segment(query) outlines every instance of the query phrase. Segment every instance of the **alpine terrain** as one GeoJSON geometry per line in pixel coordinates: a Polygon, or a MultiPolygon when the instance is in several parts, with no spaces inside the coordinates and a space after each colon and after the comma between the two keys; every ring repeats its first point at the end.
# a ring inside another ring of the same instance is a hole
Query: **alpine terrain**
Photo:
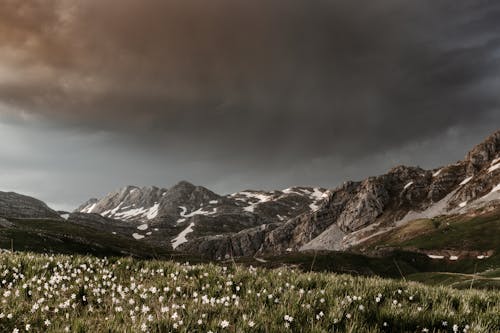
{"type": "Polygon", "coordinates": [[[395,276],[442,270],[466,272],[496,268],[499,260],[500,240],[497,236],[500,231],[500,130],[472,149],[461,161],[431,170],[407,166],[396,166],[385,174],[358,181],[348,181],[335,188],[299,187],[270,191],[247,190],[227,195],[219,195],[206,188],[182,181],[170,188],[127,186],[100,199],[90,199],[71,213],[54,211],[38,200],[14,193],[0,192],[0,245],[4,248],[48,252],[167,257],[195,260],[228,260],[249,261],[263,265],[286,263],[311,268],[395,276]]]}
{"type": "MultiPolygon", "coordinates": [[[[142,188],[128,186],[101,199],[91,199],[68,217],[70,221],[83,224],[93,223],[104,230],[181,251],[206,256],[212,259],[247,256],[273,256],[286,253],[316,250],[339,251],[357,250],[377,238],[420,220],[446,216],[477,216],[494,211],[500,207],[500,130],[471,150],[461,161],[432,170],[425,170],[419,167],[397,166],[382,175],[368,178],[361,181],[348,181],[334,189],[299,187],[270,192],[249,190],[223,196],[216,194],[205,188],[182,182],[169,189],[150,187],[142,188]]],[[[470,250],[481,257],[489,254],[470,250]]]]}

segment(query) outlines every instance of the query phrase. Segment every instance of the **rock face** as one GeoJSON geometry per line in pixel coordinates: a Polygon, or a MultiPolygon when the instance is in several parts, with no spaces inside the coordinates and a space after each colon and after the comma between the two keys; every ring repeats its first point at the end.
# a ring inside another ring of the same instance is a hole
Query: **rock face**
{"type": "Polygon", "coordinates": [[[83,213],[95,213],[106,217],[124,220],[151,219],[156,217],[158,213],[158,203],[166,191],[155,187],[148,187],[140,188],[133,186],[128,186],[109,194],[101,200],[91,199],[76,210],[83,213]]]}
{"type": "Polygon", "coordinates": [[[417,168],[401,166],[391,169],[387,174],[376,177],[371,177],[361,182],[348,182],[333,191],[320,210],[300,216],[287,222],[270,232],[266,237],[259,253],[264,254],[273,254],[282,253],[287,250],[344,250],[362,241],[371,235],[420,217],[430,217],[438,215],[465,212],[500,199],[500,132],[496,132],[470,151],[463,161],[433,171],[417,168]]]}
{"type": "Polygon", "coordinates": [[[13,192],[0,192],[0,217],[7,218],[60,218],[59,214],[55,211],[49,208],[46,204],[41,201],[28,196],[21,195],[13,192]]]}
{"type": "Polygon", "coordinates": [[[232,257],[252,256],[260,250],[267,234],[278,226],[280,224],[273,223],[243,230],[237,233],[233,233],[229,234],[203,237],[185,243],[180,246],[178,250],[191,253],[196,253],[208,259],[226,259],[232,257]]]}
{"type": "Polygon", "coordinates": [[[500,131],[497,131],[487,138],[486,140],[475,147],[468,153],[465,160],[467,167],[467,175],[471,176],[477,173],[486,166],[490,164],[494,159],[498,157],[500,142],[500,131]]]}

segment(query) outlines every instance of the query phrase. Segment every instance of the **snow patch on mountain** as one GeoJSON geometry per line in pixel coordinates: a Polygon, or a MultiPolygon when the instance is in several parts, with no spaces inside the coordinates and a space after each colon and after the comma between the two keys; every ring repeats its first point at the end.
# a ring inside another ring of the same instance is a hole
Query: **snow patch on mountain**
{"type": "Polygon", "coordinates": [[[94,204],[90,204],[81,210],[82,213],[92,213],[93,209],[96,207],[97,203],[92,203],[94,204]]]}
{"type": "Polygon", "coordinates": [[[493,164],[490,168],[489,166],[488,172],[490,173],[494,171],[499,169],[500,167],[500,162],[495,164],[493,164]]]}
{"type": "Polygon", "coordinates": [[[328,196],[330,192],[328,191],[322,191],[318,188],[314,188],[312,194],[311,192],[309,198],[315,201],[309,205],[310,210],[313,212],[317,211],[321,206],[321,204],[328,196]]]}
{"type": "Polygon", "coordinates": [[[105,211],[100,215],[108,217],[112,217],[120,210],[122,205],[123,205],[123,202],[120,202],[116,207],[110,210],[107,210],[105,211]]]}
{"type": "Polygon", "coordinates": [[[317,203],[313,203],[309,205],[309,207],[312,212],[317,211],[320,207],[317,203]]]}
{"type": "Polygon", "coordinates": [[[212,215],[217,213],[217,207],[213,208],[211,211],[207,211],[202,208],[200,208],[192,212],[188,213],[187,212],[187,208],[183,206],[179,206],[180,210],[181,208],[181,212],[180,214],[181,218],[177,220],[178,224],[183,222],[187,220],[187,219],[197,215],[212,215]]]}
{"type": "Polygon", "coordinates": [[[472,176],[465,178],[459,185],[461,186],[466,184],[474,177],[472,176]]]}
{"type": "Polygon", "coordinates": [[[146,215],[146,218],[150,220],[155,218],[157,217],[160,205],[159,203],[155,203],[149,210],[146,215]]]}
{"type": "Polygon", "coordinates": [[[433,175],[431,176],[436,177],[441,174],[442,170],[443,169],[440,169],[434,173],[433,174],[433,175]]]}
{"type": "Polygon", "coordinates": [[[186,228],[180,233],[172,240],[172,245],[173,249],[175,249],[182,244],[186,243],[187,242],[187,238],[186,237],[189,233],[193,232],[193,228],[195,225],[195,223],[190,223],[188,227],[186,228]]]}
{"type": "Polygon", "coordinates": [[[440,255],[435,255],[429,254],[428,257],[432,259],[444,259],[444,256],[440,255]]]}
{"type": "Polygon", "coordinates": [[[131,207],[124,207],[122,211],[121,205],[122,207],[123,203],[122,201],[115,209],[108,211],[103,212],[101,215],[108,217],[116,218],[118,219],[129,220],[134,218],[141,217],[148,220],[154,219],[158,215],[159,207],[159,203],[155,203],[152,207],[147,208],[143,207],[127,209],[131,207]]]}
{"type": "Polygon", "coordinates": [[[489,192],[492,193],[500,191],[500,184],[498,184],[489,192]]]}
{"type": "Polygon", "coordinates": [[[234,199],[240,201],[248,205],[242,209],[245,211],[253,213],[256,207],[262,203],[271,201],[275,196],[266,193],[246,191],[238,192],[229,196],[236,198],[234,199]]]}
{"type": "Polygon", "coordinates": [[[404,187],[404,191],[405,190],[411,186],[411,184],[412,186],[414,182],[412,181],[408,182],[404,187]]]}
{"type": "MultiPolygon", "coordinates": [[[[292,188],[288,188],[281,191],[286,194],[296,194],[301,195],[305,194],[302,192],[305,190],[292,188]]],[[[310,193],[309,191],[308,193],[310,193]]]]}
{"type": "Polygon", "coordinates": [[[477,200],[478,203],[483,202],[487,202],[495,200],[500,200],[500,184],[498,184],[494,187],[493,187],[491,191],[487,194],[477,200]]]}
{"type": "Polygon", "coordinates": [[[325,199],[328,195],[328,191],[322,191],[318,188],[314,188],[312,193],[310,194],[310,198],[314,200],[321,200],[325,199]]]}

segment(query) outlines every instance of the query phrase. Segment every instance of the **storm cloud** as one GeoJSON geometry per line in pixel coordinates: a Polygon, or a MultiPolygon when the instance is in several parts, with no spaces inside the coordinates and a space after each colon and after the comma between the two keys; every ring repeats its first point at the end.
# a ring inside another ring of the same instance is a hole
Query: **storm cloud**
{"type": "Polygon", "coordinates": [[[129,183],[169,186],[183,178],[225,192],[254,187],[267,188],[306,185],[333,186],[349,178],[359,178],[378,173],[395,164],[405,163],[433,167],[461,158],[470,147],[500,125],[500,61],[500,5],[493,1],[434,1],[272,0],[241,1],[229,0],[108,1],[6,0],[0,6],[0,120],[5,159],[0,180],[10,188],[27,192],[60,205],[73,205],[89,196],[129,183]]]}

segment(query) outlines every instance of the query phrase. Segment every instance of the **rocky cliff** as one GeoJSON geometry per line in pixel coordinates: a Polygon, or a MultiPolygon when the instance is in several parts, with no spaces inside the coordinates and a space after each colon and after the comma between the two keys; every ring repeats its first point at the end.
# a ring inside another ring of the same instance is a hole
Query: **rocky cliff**
{"type": "Polygon", "coordinates": [[[489,137],[470,151],[463,161],[434,170],[424,170],[419,168],[400,166],[392,169],[386,174],[376,177],[371,177],[361,182],[349,182],[334,190],[320,210],[300,216],[271,231],[266,237],[260,252],[264,254],[272,254],[283,253],[286,249],[299,250],[344,250],[371,236],[420,217],[431,217],[439,215],[460,213],[500,199],[500,130],[489,137]]]}

